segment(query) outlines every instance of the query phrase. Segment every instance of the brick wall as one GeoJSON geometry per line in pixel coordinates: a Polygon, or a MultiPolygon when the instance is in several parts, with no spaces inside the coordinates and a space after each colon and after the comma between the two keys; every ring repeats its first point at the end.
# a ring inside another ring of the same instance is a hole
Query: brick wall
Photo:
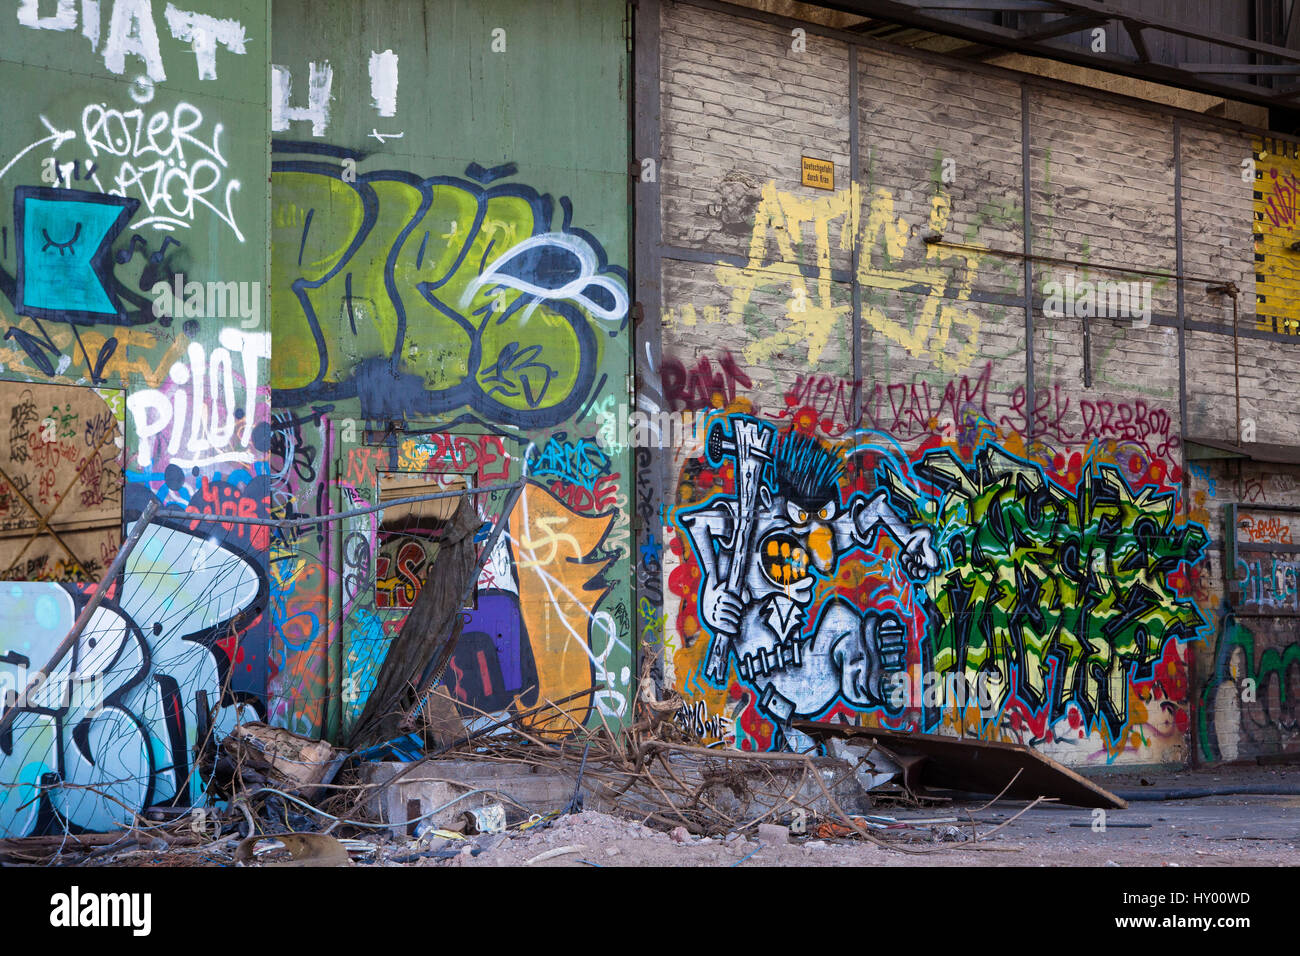
{"type": "MultiPolygon", "coordinates": [[[[1256,329],[1254,239],[1259,184],[1243,178],[1241,162],[1261,147],[1245,132],[1093,92],[853,42],[800,24],[666,1],[661,13],[662,323],[666,397],[672,409],[714,414],[728,435],[745,420],[769,429],[779,460],[803,432],[841,464],[834,506],[851,511],[875,494],[888,504],[887,526],[836,541],[809,588],[773,579],[764,534],[814,553],[819,518],[792,516],[789,464],[766,471],[764,498],[749,507],[761,527],[738,596],[743,622],[731,630],[711,609],[733,557],[728,521],[740,509],[734,463],[687,448],[669,452],[670,547],[664,558],[665,680],[685,696],[707,733],[746,748],[798,746],[787,714],[1022,740],[1072,764],[1182,763],[1191,757],[1208,660],[1222,623],[1223,531],[1217,500],[1187,472],[1187,436],[1235,441],[1236,381],[1257,442],[1296,442],[1290,342],[1256,329]],[[1054,308],[1052,282],[1081,291],[1089,283],[1129,283],[1136,296],[1127,314],[1089,314],[1079,299],[1054,308]],[[926,698],[926,679],[936,675],[987,687],[986,699],[926,698]],[[834,191],[800,184],[801,155],[835,162],[834,191]],[[734,650],[723,679],[706,673],[707,650],[724,639],[734,650]],[[1231,296],[1208,291],[1211,281],[1236,283],[1240,313],[1234,372],[1231,296]],[[1033,254],[1032,327],[1025,318],[1025,218],[1033,254]],[[806,664],[777,660],[791,638],[814,657],[806,664]],[[854,682],[851,647],[877,674],[854,682]],[[909,575],[907,554],[931,558],[924,574],[909,575]],[[892,621],[901,624],[906,652],[888,647],[892,621]],[[795,615],[796,626],[772,626],[771,607],[795,615]],[[1135,594],[1152,595],[1146,610],[1123,617],[1135,594]],[[1175,280],[1180,239],[1185,280],[1175,280]],[[961,549],[979,542],[981,561],[961,549]]],[[[1275,465],[1278,497],[1295,469],[1275,465]]]]}

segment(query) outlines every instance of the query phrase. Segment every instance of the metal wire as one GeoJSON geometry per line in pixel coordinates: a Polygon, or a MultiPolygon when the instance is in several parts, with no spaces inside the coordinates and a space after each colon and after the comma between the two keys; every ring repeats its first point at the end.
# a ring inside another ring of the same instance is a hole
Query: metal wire
{"type": "Polygon", "coordinates": [[[471,486],[465,488],[394,499],[377,504],[323,515],[287,519],[208,514],[185,510],[163,509],[157,511],[155,517],[160,519],[181,520],[188,522],[200,521],[216,524],[239,524],[265,526],[288,529],[306,527],[366,515],[397,506],[468,495],[491,494],[500,491],[513,491],[525,483],[521,480],[513,483],[484,486],[471,486]]]}

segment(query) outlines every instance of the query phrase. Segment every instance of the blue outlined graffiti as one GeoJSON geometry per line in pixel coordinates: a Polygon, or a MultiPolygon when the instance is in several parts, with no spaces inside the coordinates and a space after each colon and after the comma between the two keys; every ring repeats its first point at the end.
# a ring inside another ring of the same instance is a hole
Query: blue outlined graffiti
{"type": "Polygon", "coordinates": [[[533,477],[537,479],[554,478],[592,490],[601,477],[610,473],[611,459],[595,440],[582,437],[570,442],[566,432],[558,432],[547,442],[532,469],[533,477]]]}
{"type": "Polygon", "coordinates": [[[684,504],[674,511],[684,561],[669,582],[682,601],[676,628],[692,649],[679,665],[689,682],[735,691],[737,684],[757,692],[755,711],[776,729],[771,746],[790,745],[782,697],[795,701],[794,716],[826,719],[834,713],[872,714],[887,725],[932,731],[950,721],[978,720],[980,733],[1007,726],[1047,739],[1057,721],[1069,718],[1072,735],[1099,734],[1105,747],[1117,748],[1134,719],[1129,696],[1169,677],[1180,647],[1205,635],[1205,617],[1188,595],[1190,571],[1201,559],[1208,538],[1202,525],[1178,516],[1176,484],[1131,484],[1117,465],[1091,458],[1070,475],[1006,451],[987,428],[959,446],[939,440],[908,453],[885,433],[861,429],[832,443],[741,414],[711,416],[708,453],[683,465],[684,504]],[[876,621],[860,686],[832,684],[853,659],[832,649],[871,619],[876,621]],[[842,533],[857,500],[879,501],[887,535],[842,533]],[[736,582],[727,581],[737,548],[753,557],[736,582]],[[748,491],[741,461],[747,456],[759,459],[758,482],[748,491]],[[713,666],[720,639],[731,655],[728,672],[713,666]],[[776,593],[793,611],[761,607],[776,593]],[[756,519],[747,534],[739,518],[748,510],[756,519]],[[907,543],[924,535],[932,555],[907,543]],[[727,587],[739,588],[739,599],[726,598],[727,587]]]}
{"type": "Polygon", "coordinates": [[[698,617],[711,633],[703,677],[717,686],[724,686],[730,668],[758,693],[757,708],[781,730],[780,746],[802,751],[809,741],[790,726],[794,719],[819,717],[840,700],[857,710],[900,710],[889,694],[888,677],[905,669],[909,634],[899,614],[879,608],[859,609],[838,595],[822,601],[823,586],[835,579],[842,559],[857,549],[871,550],[881,531],[899,544],[899,563],[912,581],[922,582],[940,567],[929,528],[909,525],[884,487],[871,494],[841,492],[844,456],[815,438],[737,414],[713,421],[708,432],[706,463],[716,468],[730,463],[736,477],[735,494],[720,494],[676,514],[700,569],[698,617]]]}
{"type": "Polygon", "coordinates": [[[133,815],[152,805],[202,803],[205,784],[192,769],[193,751],[205,726],[226,733],[249,697],[229,692],[228,656],[215,649],[259,613],[266,598],[266,581],[251,559],[218,535],[194,534],[179,525],[155,522],[146,529],[111,594],[98,609],[72,651],[27,700],[15,699],[68,631],[88,596],[71,584],[0,583],[0,616],[16,625],[0,638],[0,684],[20,711],[11,730],[0,742],[0,836],[24,835],[54,820],[84,830],[103,830],[131,823],[133,815]]]}
{"type": "MultiPolygon", "coordinates": [[[[629,308],[626,270],[610,264],[595,237],[573,226],[570,200],[560,197],[561,223],[553,229],[556,200],[528,186],[504,181],[515,173],[513,164],[487,170],[471,164],[464,179],[444,176],[425,178],[401,171],[366,172],[345,180],[340,164],[318,160],[278,159],[272,165],[277,192],[290,198],[274,219],[286,238],[272,247],[298,250],[274,262],[273,303],[278,303],[277,330],[288,351],[274,357],[273,396],[277,408],[358,398],[364,419],[391,421],[468,409],[480,420],[517,427],[549,427],[570,418],[593,392],[604,348],[602,332],[616,338],[626,327],[629,308]]],[[[276,154],[310,152],[355,162],[358,154],[314,144],[275,143],[276,154]]]]}
{"type": "MultiPolygon", "coordinates": [[[[104,370],[120,346],[117,336],[109,334],[91,357],[78,329],[89,326],[130,327],[152,324],[171,326],[171,316],[155,317],[152,298],[144,294],[159,278],[174,279],[174,268],[167,247],[181,245],[169,237],[152,253],[145,238],[135,234],[128,245],[114,254],[111,248],[141,205],[137,199],[64,188],[21,186],[15,189],[16,263],[12,274],[0,264],[0,294],[9,301],[14,315],[26,316],[36,331],[12,325],[3,337],[18,344],[36,369],[48,377],[56,377],[66,366],[64,348],[54,340],[43,321],[67,322],[82,353],[92,385],[106,384],[104,370]],[[138,282],[127,269],[115,270],[129,264],[138,245],[143,249],[138,282]]],[[[186,332],[196,331],[198,323],[190,320],[186,332]]]]}

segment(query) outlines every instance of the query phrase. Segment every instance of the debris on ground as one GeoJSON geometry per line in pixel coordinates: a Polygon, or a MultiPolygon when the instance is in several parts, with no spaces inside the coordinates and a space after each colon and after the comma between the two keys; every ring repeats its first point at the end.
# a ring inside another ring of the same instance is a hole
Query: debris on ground
{"type": "Polygon", "coordinates": [[[332,769],[336,769],[338,751],[326,742],[316,740],[258,722],[238,723],[221,741],[216,773],[227,778],[238,776],[244,784],[270,785],[290,790],[313,790],[314,786],[323,782],[332,769]]]}
{"type": "Polygon", "coordinates": [[[273,838],[251,836],[243,840],[235,847],[234,860],[237,864],[250,862],[265,854],[264,865],[275,867],[325,867],[346,866],[350,864],[349,852],[340,841],[326,834],[312,833],[286,833],[273,838]],[[280,849],[287,855],[288,859],[280,859],[280,849]]]}
{"type": "MultiPolygon", "coordinates": [[[[512,718],[458,711],[439,745],[407,760],[364,759],[262,724],[244,724],[206,753],[204,772],[213,781],[210,806],[198,809],[157,807],[117,834],[69,834],[0,840],[0,862],[16,865],[151,866],[621,866],[948,865],[979,850],[986,863],[1042,862],[1046,858],[1025,840],[1031,834],[1071,846],[1068,862],[1104,864],[1115,847],[1097,838],[1094,818],[1067,807],[1053,769],[964,743],[982,762],[959,789],[994,793],[979,801],[924,792],[945,760],[924,740],[915,747],[875,730],[838,725],[807,731],[828,739],[828,756],[726,750],[690,736],[671,718],[679,702],[645,700],[630,727],[580,726],[559,704],[544,701],[512,718]]],[[[1171,864],[1168,835],[1187,837],[1150,807],[1147,817],[1110,823],[1155,865],[1171,864]]],[[[1216,822],[1207,827],[1222,834],[1188,843],[1182,858],[1212,864],[1229,856],[1223,841],[1274,839],[1233,832],[1216,822]]],[[[366,751],[391,757],[408,751],[396,745],[366,751]]],[[[1087,793],[1108,793],[1085,780],[1087,793]]],[[[1262,859],[1273,860],[1267,846],[1258,848],[1262,859]]]]}

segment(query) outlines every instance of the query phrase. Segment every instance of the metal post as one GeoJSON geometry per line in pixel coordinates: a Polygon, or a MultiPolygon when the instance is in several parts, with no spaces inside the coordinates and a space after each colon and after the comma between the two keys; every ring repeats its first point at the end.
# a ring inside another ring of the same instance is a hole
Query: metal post
{"type": "Polygon", "coordinates": [[[268,526],[285,529],[299,528],[332,522],[373,513],[396,506],[469,495],[487,494],[512,490],[518,483],[478,486],[400,498],[345,511],[294,519],[247,517],[232,515],[218,515],[186,510],[158,510],[156,517],[186,522],[201,522],[219,524],[236,524],[268,526]]]}
{"type": "Polygon", "coordinates": [[[1025,347],[1025,398],[1026,438],[1032,439],[1034,435],[1036,408],[1034,353],[1034,320],[1033,309],[1034,273],[1032,205],[1031,124],[1030,116],[1032,103],[1029,87],[1021,83],[1022,216],[1023,277],[1024,285],[1023,296],[1025,347]]]}

